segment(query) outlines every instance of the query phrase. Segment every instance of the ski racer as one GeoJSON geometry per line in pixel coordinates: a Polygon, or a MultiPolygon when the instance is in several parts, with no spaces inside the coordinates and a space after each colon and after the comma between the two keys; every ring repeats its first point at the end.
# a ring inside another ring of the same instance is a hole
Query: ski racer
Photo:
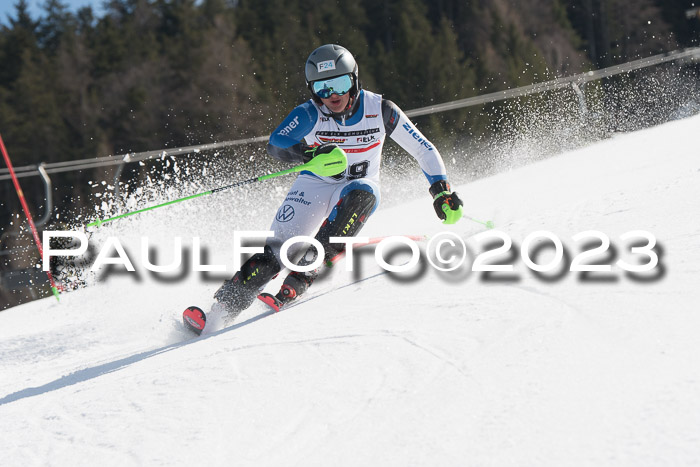
{"type": "MultiPolygon", "coordinates": [[[[351,53],[340,45],[326,44],[311,52],[305,66],[305,76],[311,99],[295,108],[272,133],[266,150],[272,157],[285,162],[300,164],[333,151],[345,151],[349,165],[343,173],[332,177],[323,177],[304,171],[297,177],[277,212],[270,229],[275,234],[266,243],[263,252],[251,256],[231,279],[226,281],[215,294],[215,298],[229,314],[237,314],[251,305],[262,288],[281,271],[280,248],[285,241],[296,236],[314,236],[324,248],[326,261],[343,251],[345,244],[329,243],[329,237],[348,237],[357,235],[380,202],[379,176],[382,148],[386,137],[390,137],[417,160],[427,179],[436,215],[446,223],[454,223],[462,217],[462,201],[450,188],[441,156],[432,143],[423,136],[397,105],[378,94],[362,89],[356,61],[351,53]]],[[[279,292],[266,303],[277,310],[298,297],[308,289],[319,273],[317,269],[309,272],[292,272],[287,275],[279,292]]],[[[318,253],[314,247],[296,243],[288,252],[289,259],[294,258],[307,248],[298,265],[309,265],[315,261],[318,253]]]]}

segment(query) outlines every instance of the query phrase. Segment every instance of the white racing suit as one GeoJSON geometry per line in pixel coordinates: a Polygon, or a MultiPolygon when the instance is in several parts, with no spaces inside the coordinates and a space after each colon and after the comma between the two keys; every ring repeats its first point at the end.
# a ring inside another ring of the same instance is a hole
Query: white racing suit
{"type": "MultiPolygon", "coordinates": [[[[439,152],[417,129],[398,107],[378,94],[361,90],[358,96],[357,107],[351,117],[343,122],[332,117],[328,109],[311,100],[295,108],[271,135],[268,151],[272,156],[284,161],[302,163],[299,142],[303,139],[308,146],[334,142],[346,152],[349,166],[342,174],[332,177],[323,177],[307,172],[301,172],[277,212],[270,229],[276,235],[267,242],[279,260],[279,249],[286,240],[295,236],[313,236],[321,223],[327,218],[342,196],[354,189],[367,190],[376,196],[373,213],[380,201],[380,167],[382,151],[385,140],[388,135],[416,159],[428,179],[429,185],[437,181],[446,179],[445,168],[439,152]]],[[[288,250],[291,259],[303,245],[297,244],[297,248],[288,250]]]]}
{"type": "MultiPolygon", "coordinates": [[[[395,104],[372,92],[361,90],[352,104],[349,117],[340,119],[334,117],[326,107],[312,100],[296,107],[272,133],[267,149],[270,155],[282,161],[298,164],[303,162],[302,155],[305,146],[316,146],[326,143],[334,143],[344,150],[348,159],[348,168],[341,174],[330,177],[322,177],[309,172],[301,172],[278,209],[270,229],[275,235],[267,240],[264,253],[259,253],[250,258],[231,280],[225,282],[214,297],[232,313],[237,313],[251,305],[258,291],[281,270],[280,248],[288,239],[298,236],[316,237],[322,244],[331,236],[344,236],[338,234],[340,223],[345,224],[349,209],[358,221],[349,232],[340,232],[346,236],[355,236],[380,202],[380,165],[383,145],[388,135],[417,160],[430,185],[441,180],[446,180],[445,168],[440,154],[395,104]]],[[[287,276],[278,297],[291,292],[290,300],[304,292],[314,279],[316,273],[292,273],[287,276]]],[[[308,245],[296,243],[286,251],[290,261],[294,261],[308,245]]],[[[315,256],[315,247],[307,250],[299,264],[309,264],[311,251],[315,256]]],[[[339,249],[335,253],[342,251],[342,245],[334,244],[339,249]]]]}

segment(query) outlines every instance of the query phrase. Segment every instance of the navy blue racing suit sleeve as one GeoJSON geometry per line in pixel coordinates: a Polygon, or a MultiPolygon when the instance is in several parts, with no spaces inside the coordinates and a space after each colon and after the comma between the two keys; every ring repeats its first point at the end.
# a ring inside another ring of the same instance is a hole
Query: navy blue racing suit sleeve
{"type": "Polygon", "coordinates": [[[312,103],[309,101],[296,107],[273,132],[270,137],[267,147],[267,152],[273,157],[284,162],[298,163],[302,163],[303,145],[303,140],[306,135],[309,134],[315,125],[318,117],[318,111],[312,103]]]}
{"type": "Polygon", "coordinates": [[[399,114],[400,110],[396,104],[391,101],[386,99],[382,99],[381,105],[382,113],[383,120],[387,136],[391,136],[397,125],[399,120],[399,114]]]}

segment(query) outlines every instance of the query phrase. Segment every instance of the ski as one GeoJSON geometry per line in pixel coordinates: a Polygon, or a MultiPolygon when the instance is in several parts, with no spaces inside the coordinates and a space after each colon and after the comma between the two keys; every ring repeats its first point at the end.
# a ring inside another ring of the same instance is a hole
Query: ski
{"type": "Polygon", "coordinates": [[[281,308],[284,304],[278,300],[275,296],[269,293],[262,293],[257,296],[258,300],[262,301],[264,303],[269,307],[275,312],[279,312],[281,308]]]}
{"type": "MultiPolygon", "coordinates": [[[[386,270],[368,277],[363,278],[323,292],[309,295],[285,304],[281,303],[274,295],[267,293],[262,293],[257,296],[258,300],[264,303],[270,310],[268,313],[260,316],[261,317],[276,313],[283,309],[288,309],[329,293],[379,276],[387,273],[386,270]]],[[[183,311],[182,319],[185,327],[190,331],[198,336],[202,334],[206,325],[206,315],[202,309],[196,306],[190,306],[183,311]]],[[[367,242],[359,243],[352,245],[356,249],[377,244],[390,236],[370,237],[367,242]]],[[[344,258],[346,253],[344,251],[329,259],[325,264],[326,267],[330,268],[344,258]]],[[[403,237],[416,241],[422,241],[428,238],[424,235],[400,235],[403,237]]]]}
{"type": "Polygon", "coordinates": [[[205,327],[206,323],[206,315],[202,309],[196,306],[190,306],[183,311],[183,323],[187,329],[193,332],[197,335],[201,335],[201,334],[205,327]]]}
{"type": "Polygon", "coordinates": [[[261,293],[257,298],[268,306],[271,310],[271,314],[273,314],[283,310],[287,310],[294,307],[336,291],[364,282],[389,273],[390,272],[385,270],[372,275],[356,280],[350,282],[321,292],[315,293],[311,292],[306,294],[299,299],[288,303],[289,304],[282,304],[272,294],[266,293],[261,293]]]}
{"type": "MultiPolygon", "coordinates": [[[[298,300],[294,300],[290,302],[284,302],[278,299],[275,295],[268,293],[262,293],[257,296],[258,299],[264,303],[275,312],[279,312],[282,307],[286,309],[292,306],[308,300],[309,298],[300,301],[298,300]]],[[[390,237],[387,236],[369,238],[366,242],[356,243],[353,245],[354,249],[358,249],[364,247],[377,244],[390,237]]],[[[345,249],[325,262],[325,266],[329,268],[333,267],[338,262],[345,257],[346,253],[345,249]]],[[[401,237],[416,241],[422,241],[428,238],[424,235],[401,235],[401,237]]],[[[314,297],[320,295],[315,293],[314,297]]]]}

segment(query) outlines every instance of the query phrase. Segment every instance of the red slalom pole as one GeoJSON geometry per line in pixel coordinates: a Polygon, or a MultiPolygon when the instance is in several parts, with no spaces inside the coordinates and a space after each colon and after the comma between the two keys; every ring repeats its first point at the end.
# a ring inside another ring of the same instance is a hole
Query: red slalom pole
{"type": "MultiPolygon", "coordinates": [[[[43,247],[33,220],[18,180],[16,176],[1,135],[0,136],[0,147],[6,164],[8,168],[21,204],[28,221],[33,234],[34,239],[43,261],[43,247]]],[[[53,295],[56,297],[57,301],[60,301],[59,296],[59,290],[50,271],[46,271],[51,287],[53,295]]]]}

